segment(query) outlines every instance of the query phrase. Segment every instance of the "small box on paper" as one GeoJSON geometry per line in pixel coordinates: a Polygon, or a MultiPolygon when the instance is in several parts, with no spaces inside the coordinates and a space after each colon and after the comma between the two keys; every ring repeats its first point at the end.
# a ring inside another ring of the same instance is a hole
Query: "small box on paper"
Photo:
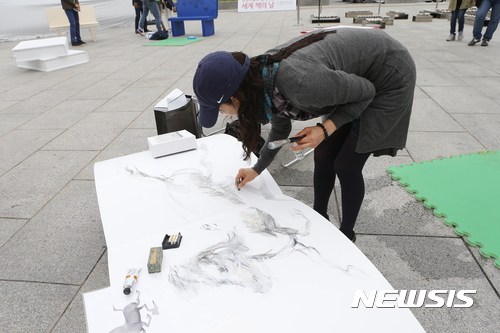
{"type": "Polygon", "coordinates": [[[162,156],[169,155],[197,148],[197,144],[196,137],[192,134],[186,130],[183,130],[175,132],[171,132],[156,136],[147,138],[149,147],[149,148],[154,158],[162,156]]]}

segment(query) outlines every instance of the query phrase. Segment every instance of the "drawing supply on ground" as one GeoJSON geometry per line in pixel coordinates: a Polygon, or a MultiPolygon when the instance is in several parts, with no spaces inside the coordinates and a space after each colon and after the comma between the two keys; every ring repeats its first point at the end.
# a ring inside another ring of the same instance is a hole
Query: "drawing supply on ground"
{"type": "Polygon", "coordinates": [[[153,273],[157,273],[161,272],[162,261],[163,257],[163,248],[161,247],[151,247],[147,266],[148,268],[148,273],[152,274],[153,273]]]}
{"type": "Polygon", "coordinates": [[[268,148],[273,150],[281,147],[285,145],[285,144],[292,143],[299,141],[305,137],[305,135],[300,136],[292,137],[291,138],[273,141],[268,143],[268,148]]]}
{"type": "Polygon", "coordinates": [[[123,287],[123,292],[125,295],[129,295],[137,282],[138,277],[141,271],[141,268],[130,268],[132,269],[128,269],[127,273],[123,287]]]}
{"type": "Polygon", "coordinates": [[[197,147],[196,136],[186,130],[181,130],[176,132],[171,132],[148,138],[147,141],[148,141],[149,149],[154,158],[186,151],[198,148],[197,147]]]}
{"type": "MultiPolygon", "coordinates": [[[[304,156],[304,151],[302,150],[298,150],[300,151],[293,151],[295,156],[297,160],[300,160],[304,159],[305,155],[304,156]]],[[[297,146],[299,145],[295,142],[290,146],[297,146]]]]}
{"type": "Polygon", "coordinates": [[[177,248],[179,247],[183,236],[179,233],[175,235],[170,235],[166,234],[162,243],[162,246],[163,250],[173,248],[177,248]]]}

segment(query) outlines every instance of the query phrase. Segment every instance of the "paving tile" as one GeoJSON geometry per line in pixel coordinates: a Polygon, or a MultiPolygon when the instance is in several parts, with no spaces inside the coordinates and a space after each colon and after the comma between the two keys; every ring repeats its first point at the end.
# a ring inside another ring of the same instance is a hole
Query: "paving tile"
{"type": "Polygon", "coordinates": [[[497,88],[500,84],[500,75],[493,77],[471,77],[467,78],[467,82],[470,86],[475,87],[480,90],[481,94],[491,98],[495,99],[496,102],[500,103],[500,97],[497,88]]]}
{"type": "Polygon", "coordinates": [[[122,132],[139,114],[138,112],[128,112],[106,113],[95,112],[88,115],[75,125],[66,131],[50,143],[44,147],[44,150],[102,150],[122,132]]]}
{"type": "MultiPolygon", "coordinates": [[[[19,100],[2,100],[2,103],[0,105],[0,116],[2,110],[7,109],[13,105],[14,105],[20,102],[19,100]]],[[[1,91],[0,93],[1,95],[1,91]]]]}
{"type": "MultiPolygon", "coordinates": [[[[0,100],[25,100],[33,97],[58,83],[57,79],[54,77],[41,76],[37,73],[32,73],[35,71],[30,71],[29,75],[33,78],[23,83],[18,86],[13,88],[6,91],[0,95],[0,100]]],[[[49,99],[50,99],[50,96],[45,96],[49,99]]]]}
{"type": "Polygon", "coordinates": [[[2,67],[2,73],[5,73],[5,77],[3,74],[1,77],[6,79],[0,79],[0,91],[5,92],[11,92],[4,95],[3,92],[0,96],[0,101],[9,98],[15,99],[13,95],[18,96],[20,101],[28,95],[19,95],[13,92],[19,92],[23,90],[22,86],[36,79],[46,77],[46,73],[35,71],[26,70],[15,67],[15,62],[12,62],[12,69],[4,71],[2,67]]]}
{"type": "Polygon", "coordinates": [[[55,325],[78,290],[79,286],[28,282],[10,281],[0,281],[0,292],[2,295],[2,301],[0,305],[0,321],[2,324],[2,331],[7,332],[50,332],[55,325]]]}
{"type": "Polygon", "coordinates": [[[493,265],[494,258],[487,258],[481,255],[478,247],[471,247],[469,249],[481,268],[486,277],[490,282],[497,292],[497,294],[500,289],[500,270],[493,265]]]}
{"type": "Polygon", "coordinates": [[[76,333],[80,332],[83,333],[87,332],[86,317],[82,315],[85,311],[83,295],[84,293],[98,290],[109,286],[109,279],[108,268],[107,253],[104,253],[100,260],[71,303],[52,332],[55,333],[65,333],[69,332],[76,333]]]}
{"type": "MultiPolygon", "coordinates": [[[[280,187],[284,194],[288,196],[296,199],[312,208],[314,203],[314,194],[312,186],[280,186],[280,187]]],[[[338,229],[340,226],[340,219],[339,215],[338,202],[336,198],[336,193],[332,192],[328,207],[328,211],[330,223],[334,224],[338,229]]]]}
{"type": "Polygon", "coordinates": [[[33,118],[37,116],[36,115],[30,114],[17,114],[1,113],[0,111],[0,137],[6,134],[12,130],[17,128],[23,124],[27,122],[33,118]]]}
{"type": "Polygon", "coordinates": [[[456,80],[454,76],[446,71],[440,68],[436,68],[432,69],[428,68],[419,68],[417,78],[417,85],[421,87],[438,87],[442,86],[453,87],[460,87],[469,86],[468,84],[460,80],[456,80]]]}
{"type": "Polygon", "coordinates": [[[449,73],[457,77],[463,78],[464,81],[467,81],[471,77],[482,77],[495,76],[499,75],[489,68],[484,63],[480,62],[472,62],[466,58],[459,62],[457,60],[456,54],[454,54],[454,58],[446,60],[447,59],[439,59],[444,61],[437,62],[440,68],[444,69],[449,73]],[[456,71],[458,67],[460,70],[456,71]]]}
{"type": "Polygon", "coordinates": [[[442,107],[430,98],[414,98],[412,113],[410,120],[410,131],[428,131],[445,132],[450,131],[459,132],[464,131],[463,127],[458,124],[442,107]]]}
{"type": "Polygon", "coordinates": [[[156,103],[154,103],[145,108],[147,109],[141,113],[129,126],[129,128],[141,128],[143,129],[148,128],[152,128],[157,129],[156,124],[154,112],[154,105],[156,105],[156,103]]]}
{"type": "Polygon", "coordinates": [[[79,172],[86,165],[96,156],[97,152],[89,151],[38,151],[11,170],[0,177],[0,217],[19,218],[31,218],[79,172]]]}
{"type": "Polygon", "coordinates": [[[472,136],[467,133],[458,133],[452,132],[448,133],[436,132],[409,132],[407,143],[407,150],[416,162],[429,161],[433,159],[447,158],[451,156],[458,156],[462,154],[476,153],[480,151],[484,151],[487,149],[472,136]]]}
{"type": "Polygon", "coordinates": [[[144,107],[153,103],[155,104],[167,95],[162,93],[164,92],[164,86],[153,86],[146,89],[138,89],[135,84],[131,87],[124,89],[109,100],[97,109],[98,112],[115,112],[144,111],[144,107]]]}
{"type": "Polygon", "coordinates": [[[113,80],[103,79],[84,90],[72,96],[71,99],[91,99],[95,98],[99,99],[108,98],[108,99],[113,97],[120,93],[124,89],[131,85],[134,82],[125,82],[121,80],[113,80]]]}
{"type": "Polygon", "coordinates": [[[66,129],[71,127],[87,115],[92,112],[107,101],[104,99],[91,99],[89,100],[78,100],[64,101],[52,108],[19,127],[21,129],[66,129]]]}
{"type": "MultiPolygon", "coordinates": [[[[449,308],[445,306],[441,308],[412,308],[413,313],[428,333],[453,332],[495,332],[500,331],[500,322],[491,315],[500,311],[500,300],[489,282],[483,275],[474,258],[461,238],[421,237],[381,236],[367,236],[361,235],[355,243],[387,279],[395,290],[477,290],[477,294],[473,296],[474,304],[471,308],[449,308]]],[[[432,300],[425,302],[431,304],[432,300]]]]}
{"type": "MultiPolygon", "coordinates": [[[[100,81],[107,78],[111,74],[107,72],[88,72],[88,71],[73,73],[75,72],[66,72],[66,69],[63,76],[61,73],[61,78],[59,82],[55,85],[49,88],[49,90],[59,90],[70,91],[75,92],[71,95],[73,95],[86,89],[100,81]]],[[[71,68],[79,68],[77,66],[71,68]]]]}
{"type": "Polygon", "coordinates": [[[280,151],[275,159],[268,168],[268,170],[271,174],[276,182],[281,186],[312,186],[313,180],[313,153],[311,153],[302,160],[300,160],[288,167],[282,167],[282,163],[286,164],[289,163],[295,159],[293,152],[289,148],[285,146],[280,151]]]}
{"type": "Polygon", "coordinates": [[[14,235],[26,224],[27,220],[19,219],[1,219],[0,217],[0,248],[14,235]]]}
{"type": "Polygon", "coordinates": [[[68,97],[66,91],[45,90],[35,94],[34,94],[28,98],[7,108],[2,111],[4,113],[31,113],[40,114],[64,101],[68,97]]]}
{"type": "Polygon", "coordinates": [[[0,138],[0,154],[2,157],[0,161],[0,176],[2,175],[34,153],[63,132],[60,130],[40,129],[38,130],[14,130],[0,138]]]}
{"type": "Polygon", "coordinates": [[[84,168],[74,179],[83,179],[94,180],[94,164],[101,161],[140,152],[145,151],[149,149],[147,139],[149,137],[157,135],[156,129],[126,129],[102,151],[97,155],[95,159],[84,168]]]}
{"type": "Polygon", "coordinates": [[[82,284],[95,266],[105,249],[105,241],[99,214],[94,182],[86,181],[73,181],[60,192],[33,218],[0,249],[0,279],[7,280],[30,281],[65,284],[82,284]]]}
{"type": "Polygon", "coordinates": [[[109,59],[109,60],[101,62],[96,66],[95,66],[88,71],[90,72],[104,72],[113,73],[132,63],[132,60],[124,60],[118,59],[109,54],[108,53],[109,59]]]}
{"type": "Polygon", "coordinates": [[[454,118],[488,150],[500,150],[500,114],[455,114],[454,118]]]}
{"type": "Polygon", "coordinates": [[[438,104],[447,112],[451,114],[462,113],[466,114],[483,113],[500,113],[500,103],[486,94],[478,87],[422,87],[423,90],[438,104]]]}

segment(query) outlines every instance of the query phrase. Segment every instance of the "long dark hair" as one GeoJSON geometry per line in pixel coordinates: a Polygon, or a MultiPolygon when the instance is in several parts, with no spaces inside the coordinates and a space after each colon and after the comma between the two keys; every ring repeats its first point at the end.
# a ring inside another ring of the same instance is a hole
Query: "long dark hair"
{"type": "MultiPolygon", "coordinates": [[[[240,138],[239,138],[243,145],[245,161],[249,158],[252,151],[256,151],[259,145],[260,135],[260,122],[259,115],[262,109],[262,103],[264,88],[264,81],[261,76],[260,63],[254,59],[251,59],[250,67],[241,85],[233,96],[240,101],[240,106],[238,110],[238,114],[240,138]]],[[[244,64],[245,58],[244,54],[240,52],[232,52],[233,57],[240,63],[244,64]]]]}
{"type": "MultiPolygon", "coordinates": [[[[238,110],[239,128],[240,136],[239,140],[242,142],[244,151],[244,160],[248,159],[252,151],[256,151],[259,145],[260,137],[260,125],[262,118],[263,111],[264,86],[265,82],[262,78],[262,67],[270,64],[281,61],[289,56],[297,50],[323,39],[330,34],[336,33],[336,30],[328,30],[309,34],[286,47],[281,49],[277,53],[266,58],[266,63],[262,63],[263,56],[252,58],[248,72],[238,90],[233,96],[237,98],[240,102],[240,106],[238,110]]],[[[240,52],[232,52],[233,57],[241,64],[243,65],[246,59],[244,54],[240,52]]],[[[267,91],[268,96],[272,96],[274,87],[270,87],[271,91],[267,91]]]]}

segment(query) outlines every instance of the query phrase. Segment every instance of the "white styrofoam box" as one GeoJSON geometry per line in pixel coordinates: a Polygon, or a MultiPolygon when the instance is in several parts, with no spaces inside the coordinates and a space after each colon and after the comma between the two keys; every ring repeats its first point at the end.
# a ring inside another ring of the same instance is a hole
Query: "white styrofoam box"
{"type": "Polygon", "coordinates": [[[19,44],[12,49],[15,55],[17,61],[28,61],[42,59],[54,58],[60,56],[67,55],[69,47],[67,37],[56,37],[54,38],[40,39],[20,42],[19,44]]]}
{"type": "Polygon", "coordinates": [[[164,98],[159,102],[155,105],[154,110],[164,111],[175,110],[180,108],[184,106],[188,103],[188,101],[185,95],[181,90],[176,88],[164,98]]]}
{"type": "Polygon", "coordinates": [[[196,137],[192,134],[186,130],[183,130],[175,132],[171,132],[148,138],[148,143],[149,149],[152,154],[154,158],[162,156],[169,155],[197,148],[197,144],[196,137]]]}
{"type": "Polygon", "coordinates": [[[59,69],[73,66],[88,62],[89,62],[89,58],[86,51],[82,51],[68,50],[68,54],[66,55],[53,58],[33,60],[29,61],[17,61],[17,67],[23,68],[44,71],[48,72],[59,69]]]}

